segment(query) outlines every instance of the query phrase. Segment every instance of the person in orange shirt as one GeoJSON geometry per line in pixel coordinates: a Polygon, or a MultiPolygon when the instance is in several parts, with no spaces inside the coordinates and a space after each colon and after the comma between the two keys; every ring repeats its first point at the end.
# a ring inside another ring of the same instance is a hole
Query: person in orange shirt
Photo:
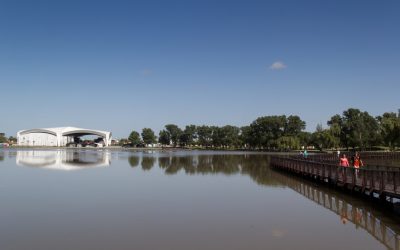
{"type": "Polygon", "coordinates": [[[359,168],[363,166],[363,163],[358,152],[356,152],[354,157],[353,158],[353,165],[355,168],[359,168]]]}

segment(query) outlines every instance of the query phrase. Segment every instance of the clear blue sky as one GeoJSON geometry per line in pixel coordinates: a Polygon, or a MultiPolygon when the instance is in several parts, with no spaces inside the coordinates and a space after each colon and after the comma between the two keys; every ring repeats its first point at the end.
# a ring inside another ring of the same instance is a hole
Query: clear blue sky
{"type": "Polygon", "coordinates": [[[0,0],[0,78],[2,114],[0,130],[13,136],[18,130],[37,127],[74,126],[113,131],[114,137],[126,137],[132,129],[139,130],[147,126],[158,132],[165,124],[174,123],[183,126],[187,124],[225,125],[230,124],[240,126],[248,124],[258,117],[266,115],[297,114],[307,122],[307,130],[313,131],[318,123],[326,124],[329,117],[351,107],[367,111],[375,116],[387,111],[397,111],[400,106],[400,0],[322,1],[249,1],[204,1],[60,1],[0,0]]]}

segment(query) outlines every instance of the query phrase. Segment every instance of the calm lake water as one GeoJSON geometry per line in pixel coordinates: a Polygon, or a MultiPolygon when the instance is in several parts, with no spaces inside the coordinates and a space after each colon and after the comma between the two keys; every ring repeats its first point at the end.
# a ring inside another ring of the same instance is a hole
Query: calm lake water
{"type": "Polygon", "coordinates": [[[400,249],[400,220],[394,213],[381,209],[372,203],[270,169],[268,155],[260,154],[193,151],[160,152],[156,151],[140,152],[93,150],[0,150],[0,249],[164,249],[178,250],[183,249],[308,249],[400,249]]]}

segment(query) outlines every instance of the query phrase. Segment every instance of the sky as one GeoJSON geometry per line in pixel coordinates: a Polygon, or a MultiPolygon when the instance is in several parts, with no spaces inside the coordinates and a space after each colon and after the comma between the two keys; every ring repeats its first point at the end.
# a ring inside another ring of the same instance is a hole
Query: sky
{"type": "Polygon", "coordinates": [[[247,126],[259,116],[276,115],[299,115],[307,124],[307,131],[314,131],[318,123],[326,124],[330,117],[349,108],[358,108],[375,116],[388,112],[396,112],[400,107],[400,0],[308,1],[291,0],[273,1],[229,0],[167,1],[88,1],[0,0],[0,87],[2,111],[0,131],[13,136],[18,130],[45,127],[72,126],[111,131],[116,138],[127,137],[132,130],[140,131],[146,126],[157,132],[170,122],[183,127],[190,124],[247,126]]]}

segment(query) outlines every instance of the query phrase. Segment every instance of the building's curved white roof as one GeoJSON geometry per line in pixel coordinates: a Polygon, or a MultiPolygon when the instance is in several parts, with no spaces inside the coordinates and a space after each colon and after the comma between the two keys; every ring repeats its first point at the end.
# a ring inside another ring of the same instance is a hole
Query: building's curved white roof
{"type": "MultiPolygon", "coordinates": [[[[56,141],[47,142],[43,143],[43,139],[41,145],[48,146],[65,146],[68,141],[68,138],[66,142],[63,138],[71,137],[74,135],[82,136],[83,135],[96,135],[103,138],[105,143],[105,146],[109,146],[111,142],[111,138],[112,136],[111,132],[99,130],[88,129],[73,127],[58,127],[54,128],[38,128],[18,131],[17,135],[18,145],[28,145],[32,146],[34,144],[29,144],[29,140],[26,144],[25,139],[25,135],[46,134],[50,134],[55,136],[56,141]],[[23,143],[20,142],[20,137],[22,137],[23,143]]],[[[41,136],[45,139],[46,137],[41,136]]]]}
{"type": "Polygon", "coordinates": [[[49,133],[57,135],[58,134],[62,135],[76,133],[81,133],[98,134],[104,136],[112,134],[110,133],[112,132],[98,130],[88,129],[79,128],[75,127],[58,127],[54,128],[40,128],[24,130],[19,131],[18,134],[37,133],[41,133],[41,132],[45,133],[49,133]]]}

